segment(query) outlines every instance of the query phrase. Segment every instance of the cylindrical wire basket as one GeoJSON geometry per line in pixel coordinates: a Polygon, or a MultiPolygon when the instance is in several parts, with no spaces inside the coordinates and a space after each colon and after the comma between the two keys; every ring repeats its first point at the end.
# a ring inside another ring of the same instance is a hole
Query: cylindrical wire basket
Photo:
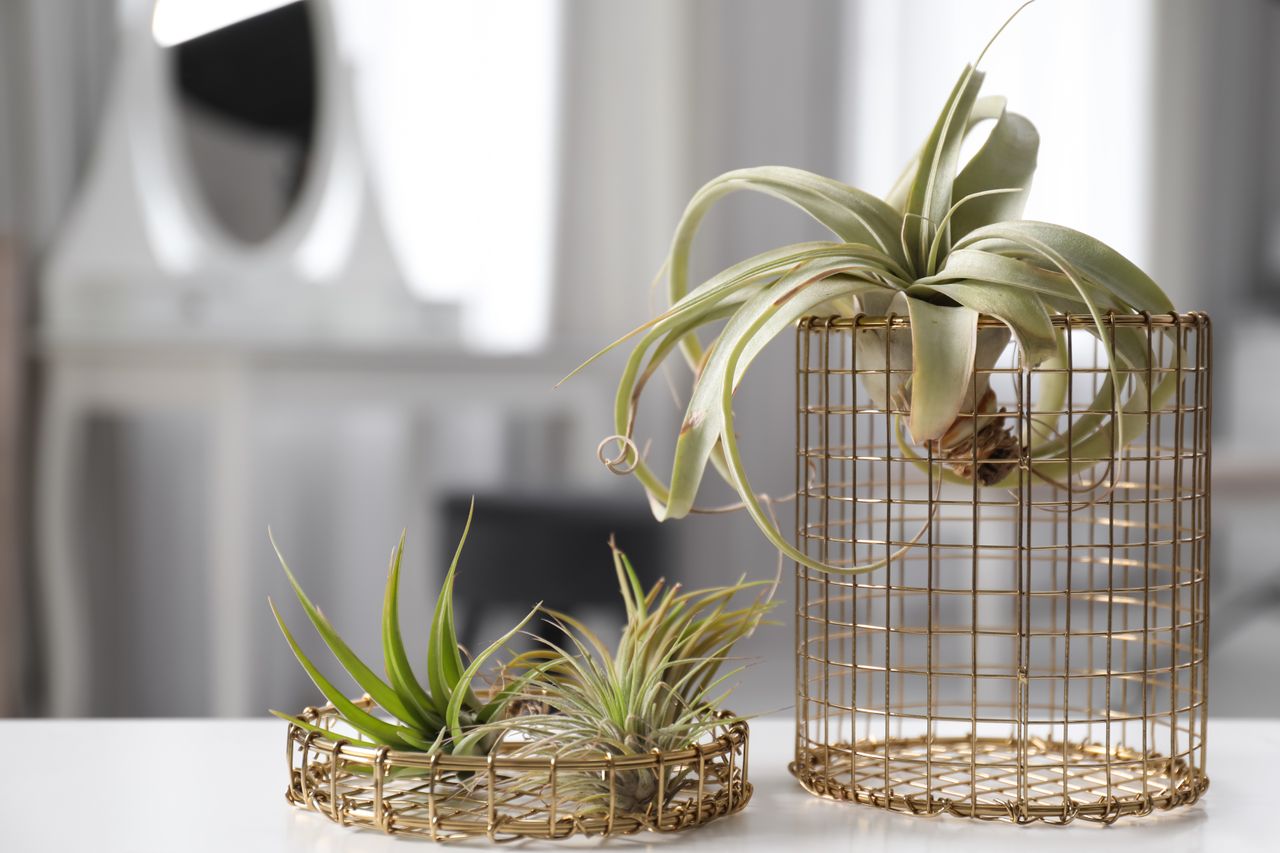
{"type": "Polygon", "coordinates": [[[1051,460],[1030,455],[1024,437],[1046,426],[1072,446],[1072,431],[1096,427],[1096,400],[1115,378],[1091,316],[1052,317],[1069,350],[1064,363],[1030,366],[1015,340],[987,372],[1003,426],[1024,445],[1011,451],[973,440],[972,451],[943,461],[910,442],[903,400],[875,405],[865,386],[911,370],[868,355],[888,348],[856,345],[860,335],[910,334],[907,318],[808,319],[798,331],[797,544],[807,554],[832,565],[881,567],[856,575],[797,569],[797,726],[793,774],[813,794],[914,814],[1065,824],[1077,818],[1104,823],[1196,802],[1205,789],[1210,511],[1210,327],[1207,315],[1194,314],[1105,317],[1104,338],[1118,331],[1149,354],[1140,376],[1116,359],[1123,395],[1110,395],[1110,413],[1146,418],[1136,437],[1121,447],[1122,431],[1112,431],[1109,451],[1087,459],[1061,458],[1078,471],[1069,481],[1040,475],[1051,460]],[[1065,401],[1045,407],[1042,385],[1066,371],[1065,401]],[[1167,378],[1174,388],[1160,401],[1149,391],[1167,378]],[[945,473],[969,471],[965,486],[945,473]]]}
{"type": "MultiPolygon", "coordinates": [[[[748,725],[723,713],[724,722],[710,738],[680,751],[570,759],[516,757],[499,751],[486,756],[459,756],[366,748],[333,740],[290,723],[286,748],[289,776],[286,799],[295,806],[315,811],[340,824],[445,842],[476,838],[501,841],[633,834],[641,830],[671,832],[694,827],[741,810],[753,794],[747,775],[748,725]],[[627,805],[619,792],[642,778],[654,793],[646,805],[627,805]]],[[[299,719],[331,731],[338,721],[334,707],[307,708],[299,719]]],[[[373,704],[366,696],[356,704],[367,709],[373,704]]]]}

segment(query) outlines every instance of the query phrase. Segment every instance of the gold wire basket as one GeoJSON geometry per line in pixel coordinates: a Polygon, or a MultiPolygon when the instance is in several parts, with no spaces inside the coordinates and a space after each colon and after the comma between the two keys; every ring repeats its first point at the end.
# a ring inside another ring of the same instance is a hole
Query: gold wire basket
{"type": "MultiPolygon", "coordinates": [[[[1139,333],[1150,358],[1140,377],[1117,363],[1129,400],[1114,394],[1110,407],[1146,417],[1146,428],[1128,445],[1097,456],[1069,483],[1043,481],[1025,448],[1003,453],[971,447],[968,471],[988,463],[1016,473],[1016,488],[1000,489],[942,482],[944,465],[924,448],[914,462],[899,433],[906,411],[874,406],[863,384],[910,370],[862,356],[887,349],[855,346],[860,335],[910,334],[906,317],[808,318],[798,331],[797,544],[809,555],[835,565],[887,564],[864,574],[831,574],[797,568],[797,727],[793,773],[812,794],[914,814],[1065,824],[1077,818],[1102,823],[1194,803],[1205,790],[1210,512],[1210,327],[1207,315],[1109,316],[1103,325],[1139,333]],[[1171,376],[1177,384],[1165,403],[1131,392],[1171,376]]],[[[1065,405],[1038,411],[1041,387],[1055,368],[1027,365],[1015,341],[987,374],[1011,434],[1026,436],[1035,423],[1052,423],[1068,440],[1110,374],[1092,317],[1054,316],[1068,349],[1065,405]]]]}
{"type": "MultiPolygon", "coordinates": [[[[288,802],[319,813],[338,823],[445,842],[479,837],[501,842],[523,838],[552,839],[633,834],[641,830],[669,832],[695,827],[741,810],[753,794],[747,775],[748,725],[722,712],[723,723],[708,740],[680,751],[570,759],[517,757],[500,752],[481,757],[362,748],[289,724],[286,749],[289,773],[288,802]],[[643,809],[626,809],[618,791],[641,776],[653,779],[655,793],[643,809]],[[576,802],[573,793],[587,788],[597,794],[576,802]]],[[[301,720],[331,731],[338,719],[332,705],[304,710],[301,720]]],[[[373,704],[366,696],[357,703],[368,710],[373,704]]]]}

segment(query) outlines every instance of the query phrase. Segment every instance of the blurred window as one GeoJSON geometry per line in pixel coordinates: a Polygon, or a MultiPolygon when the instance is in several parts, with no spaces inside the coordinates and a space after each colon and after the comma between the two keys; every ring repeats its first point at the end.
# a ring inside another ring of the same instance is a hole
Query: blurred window
{"type": "Polygon", "coordinates": [[[495,350],[530,350],[544,343],[548,331],[555,235],[561,0],[473,0],[450,2],[411,0],[335,0],[340,43],[354,65],[364,141],[393,246],[414,292],[426,299],[457,300],[462,306],[467,343],[495,350]]]}
{"type": "MultiPolygon", "coordinates": [[[[1008,108],[1029,118],[1042,136],[1037,169],[1024,217],[1056,222],[1092,233],[1144,266],[1151,262],[1154,215],[1150,203],[1150,153],[1153,142],[1153,56],[1154,0],[1077,0],[1030,5],[1013,21],[982,60],[986,76],[981,95],[1006,95],[1008,108]]],[[[844,170],[854,184],[874,192],[885,192],[922,142],[965,63],[971,62],[1016,5],[1006,0],[912,0],[903,4],[862,0],[848,18],[845,113],[842,150],[853,155],[844,170]]]]}

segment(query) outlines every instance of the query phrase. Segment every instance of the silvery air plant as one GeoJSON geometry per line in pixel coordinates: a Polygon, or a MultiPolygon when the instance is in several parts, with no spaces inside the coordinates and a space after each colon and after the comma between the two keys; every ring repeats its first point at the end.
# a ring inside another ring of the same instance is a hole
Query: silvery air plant
{"type": "MultiPolygon", "coordinates": [[[[549,620],[560,627],[567,639],[563,645],[541,638],[540,646],[515,658],[507,667],[523,685],[522,705],[542,711],[515,716],[489,726],[514,756],[569,759],[633,756],[687,750],[737,719],[719,711],[742,665],[723,669],[736,643],[754,632],[774,605],[772,597],[778,581],[751,581],[742,576],[735,584],[691,590],[660,580],[645,590],[627,556],[611,542],[614,567],[627,619],[615,648],[570,614],[544,609],[549,620]]],[[[620,813],[649,813],[662,793],[664,805],[682,792],[698,767],[694,761],[668,765],[665,770],[618,769],[611,780],[606,772],[561,772],[557,779],[557,794],[583,811],[609,811],[611,804],[620,813]]]]}
{"type": "Polygon", "coordinates": [[[926,139],[884,199],[818,174],[781,166],[747,168],[720,175],[694,194],[677,226],[664,267],[670,307],[588,360],[634,340],[616,393],[614,412],[619,451],[611,466],[640,480],[660,521],[690,514],[708,464],[736,490],[752,519],[782,554],[811,569],[847,573],[873,570],[886,561],[851,567],[824,563],[794,548],[772,520],[750,484],[735,433],[733,396],[748,367],[766,344],[807,316],[906,315],[910,329],[882,327],[856,333],[857,363],[889,370],[859,377],[876,408],[897,410],[895,429],[902,452],[920,468],[935,460],[935,476],[949,482],[1007,489],[1017,486],[1019,457],[1037,481],[1072,489],[1071,478],[1144,432],[1149,411],[1164,405],[1174,391],[1174,373],[1155,370],[1148,389],[1149,350],[1144,329],[1106,327],[1107,315],[1172,312],[1171,301],[1143,271],[1104,243],[1068,227],[1020,218],[1035,169],[1040,137],[1029,119],[1007,109],[1004,97],[979,97],[985,48],[973,65],[964,67],[926,139]],[[831,232],[831,239],[783,246],[746,258],[691,288],[689,260],[698,226],[715,202],[739,190],[762,193],[799,208],[831,232]],[[1001,416],[988,374],[1015,336],[1027,365],[1060,368],[1044,372],[1035,409],[1039,413],[1062,412],[1067,390],[1068,343],[1050,322],[1053,314],[1088,314],[1107,360],[1108,374],[1087,409],[1062,431],[1058,416],[1037,413],[1030,430],[1018,430],[1001,416]],[[641,392],[656,370],[678,349],[693,374],[693,386],[678,435],[669,483],[647,464],[633,437],[641,392]],[[990,133],[966,163],[959,160],[965,138],[984,126],[990,133]],[[706,347],[696,333],[723,324],[706,347]]]}

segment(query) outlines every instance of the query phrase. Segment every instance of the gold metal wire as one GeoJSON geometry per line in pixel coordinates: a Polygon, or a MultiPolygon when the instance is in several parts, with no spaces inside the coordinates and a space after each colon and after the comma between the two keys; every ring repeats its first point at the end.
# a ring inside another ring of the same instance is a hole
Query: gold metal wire
{"type": "MultiPolygon", "coordinates": [[[[290,723],[286,743],[289,781],[286,797],[290,804],[319,813],[340,824],[448,842],[480,837],[500,841],[632,834],[642,830],[673,833],[740,811],[752,796],[745,760],[749,732],[747,724],[726,713],[713,738],[680,751],[594,758],[528,758],[499,753],[486,756],[457,756],[365,748],[323,737],[290,723]],[[643,811],[628,811],[619,803],[618,786],[644,773],[654,773],[658,793],[643,811]],[[574,802],[569,792],[596,789],[602,794],[588,802],[574,802]]],[[[300,719],[330,731],[339,719],[333,705],[305,709],[300,719]]],[[[366,696],[356,703],[367,709],[374,705],[366,696]]]]}
{"type": "Polygon", "coordinates": [[[1102,333],[1087,314],[1053,317],[1068,349],[1066,366],[1028,365],[1016,341],[988,374],[1006,430],[1019,439],[1019,457],[985,457],[976,438],[960,462],[971,472],[984,462],[1007,465],[1017,485],[1006,490],[942,481],[957,462],[924,447],[914,461],[898,441],[906,410],[874,404],[862,379],[909,374],[909,366],[858,363],[857,335],[910,328],[906,317],[808,318],[797,334],[797,546],[831,565],[864,565],[905,550],[882,567],[864,574],[837,575],[796,567],[797,729],[792,773],[813,794],[914,814],[1062,824],[1078,819],[1104,823],[1196,802],[1206,788],[1210,522],[1211,328],[1206,314],[1107,316],[1102,333]],[[1103,413],[1145,419],[1145,429],[1124,447],[1112,429],[1109,452],[1077,459],[1070,448],[1077,430],[1089,429],[1088,410],[1111,373],[1105,343],[1118,328],[1142,336],[1149,365],[1138,370],[1116,363],[1121,389],[1103,413]],[[1047,425],[1069,448],[1054,461],[1031,456],[1024,438],[1047,425]],[[1054,482],[1038,470],[1050,461],[1082,466],[1073,483],[1054,482]],[[1067,373],[1064,404],[1041,403],[1046,381],[1067,373]],[[1158,404],[1150,390],[1165,378],[1174,379],[1174,393],[1158,404]]]}

